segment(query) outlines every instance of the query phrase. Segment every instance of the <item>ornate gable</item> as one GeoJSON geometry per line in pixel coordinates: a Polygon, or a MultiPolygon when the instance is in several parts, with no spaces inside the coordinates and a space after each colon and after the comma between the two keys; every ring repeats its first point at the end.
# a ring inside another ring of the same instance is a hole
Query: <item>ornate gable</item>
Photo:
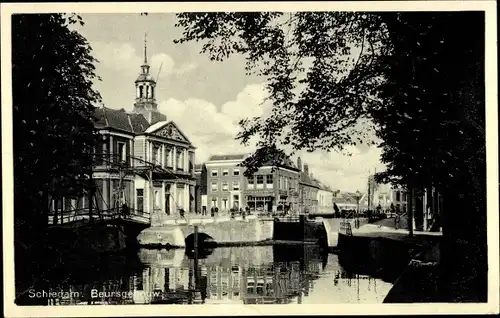
{"type": "Polygon", "coordinates": [[[153,134],[157,136],[171,139],[176,140],[187,143],[191,143],[173,122],[170,122],[158,130],[153,133],[153,134]]]}

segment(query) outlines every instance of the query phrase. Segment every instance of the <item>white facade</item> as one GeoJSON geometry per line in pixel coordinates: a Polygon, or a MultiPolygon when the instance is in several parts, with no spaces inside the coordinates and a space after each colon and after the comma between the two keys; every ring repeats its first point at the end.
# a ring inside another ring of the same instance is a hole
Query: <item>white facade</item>
{"type": "Polygon", "coordinates": [[[143,160],[148,163],[153,163],[171,174],[156,180],[149,180],[139,177],[135,179],[136,187],[136,209],[140,207],[140,193],[144,195],[144,211],[169,215],[175,215],[181,208],[187,212],[195,207],[190,205],[190,187],[195,187],[195,182],[193,178],[194,172],[194,149],[185,138],[176,141],[170,140],[171,137],[176,136],[181,139],[182,134],[172,122],[160,122],[153,125],[146,130],[146,135],[136,137],[144,147],[144,156],[136,155],[135,166],[141,166],[143,160]],[[142,191],[137,191],[137,189],[145,189],[142,191]]]}
{"type": "Polygon", "coordinates": [[[318,206],[317,212],[319,213],[326,214],[332,213],[334,212],[333,203],[333,197],[334,195],[332,191],[323,187],[318,190],[317,194],[318,206]]]}

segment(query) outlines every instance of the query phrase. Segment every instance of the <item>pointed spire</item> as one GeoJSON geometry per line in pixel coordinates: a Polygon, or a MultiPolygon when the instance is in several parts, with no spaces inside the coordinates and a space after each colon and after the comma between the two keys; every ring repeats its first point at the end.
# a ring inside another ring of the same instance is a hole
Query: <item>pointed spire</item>
{"type": "Polygon", "coordinates": [[[144,46],[144,64],[147,64],[147,32],[145,33],[144,46]]]}

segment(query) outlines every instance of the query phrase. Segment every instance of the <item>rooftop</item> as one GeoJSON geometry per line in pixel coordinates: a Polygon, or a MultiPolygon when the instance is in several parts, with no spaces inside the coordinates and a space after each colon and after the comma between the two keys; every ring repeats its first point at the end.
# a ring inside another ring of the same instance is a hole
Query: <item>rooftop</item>
{"type": "Polygon", "coordinates": [[[148,127],[145,131],[145,133],[151,133],[164,126],[169,123],[166,121],[160,121],[148,127]]]}
{"type": "Polygon", "coordinates": [[[333,191],[330,187],[319,180],[315,178],[312,178],[312,181],[318,185],[318,186],[321,190],[333,192],[333,191]]]}
{"type": "Polygon", "coordinates": [[[119,110],[104,107],[100,108],[96,108],[95,113],[96,121],[95,126],[100,129],[109,128],[115,129],[127,132],[136,134],[145,132],[148,128],[150,126],[148,122],[142,114],[129,113],[122,109],[119,110]]]}
{"type": "Polygon", "coordinates": [[[221,155],[213,155],[209,157],[208,161],[215,161],[234,160],[243,160],[249,155],[247,154],[223,154],[221,155]]]}
{"type": "Polygon", "coordinates": [[[318,188],[320,188],[320,186],[317,181],[316,183],[313,178],[311,178],[308,174],[303,171],[301,171],[300,174],[300,183],[313,187],[318,188]]]}

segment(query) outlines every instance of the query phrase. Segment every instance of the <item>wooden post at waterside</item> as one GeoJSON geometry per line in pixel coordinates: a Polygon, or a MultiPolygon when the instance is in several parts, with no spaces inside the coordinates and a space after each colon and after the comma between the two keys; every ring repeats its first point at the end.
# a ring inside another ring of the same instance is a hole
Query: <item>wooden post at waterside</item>
{"type": "Polygon", "coordinates": [[[303,214],[299,215],[299,221],[300,227],[302,234],[302,241],[304,242],[306,239],[306,230],[305,217],[307,217],[303,214]]]}
{"type": "Polygon", "coordinates": [[[197,256],[198,246],[198,226],[196,225],[194,225],[194,234],[193,232],[194,238],[194,242],[193,246],[194,250],[194,255],[197,256]]]}
{"type": "Polygon", "coordinates": [[[194,265],[193,267],[194,281],[194,287],[193,289],[195,293],[198,290],[199,286],[200,274],[198,260],[199,255],[198,253],[199,247],[199,243],[198,238],[199,240],[198,233],[199,233],[197,224],[194,227],[194,257],[193,261],[194,265]]]}

